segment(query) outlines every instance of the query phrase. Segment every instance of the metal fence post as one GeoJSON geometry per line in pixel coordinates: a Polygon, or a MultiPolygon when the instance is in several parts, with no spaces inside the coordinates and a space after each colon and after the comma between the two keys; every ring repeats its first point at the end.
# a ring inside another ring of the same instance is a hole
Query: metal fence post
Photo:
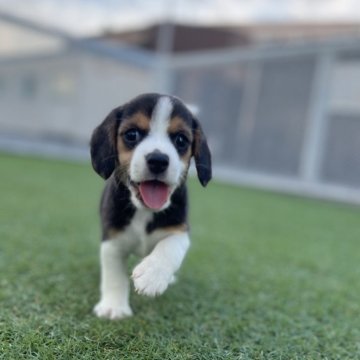
{"type": "Polygon", "coordinates": [[[246,64],[247,67],[243,86],[244,92],[242,104],[242,108],[239,109],[239,116],[237,124],[237,140],[238,138],[237,152],[239,159],[241,165],[246,167],[248,159],[249,148],[250,148],[256,117],[256,112],[258,104],[262,75],[263,64],[261,60],[255,60],[246,64]]]}
{"type": "Polygon", "coordinates": [[[331,52],[325,52],[318,55],[313,82],[312,92],[304,138],[302,149],[300,168],[300,173],[301,179],[310,182],[318,182],[320,179],[324,152],[324,148],[327,135],[329,108],[329,102],[328,104],[331,76],[331,72],[334,62],[334,54],[331,52]]]}

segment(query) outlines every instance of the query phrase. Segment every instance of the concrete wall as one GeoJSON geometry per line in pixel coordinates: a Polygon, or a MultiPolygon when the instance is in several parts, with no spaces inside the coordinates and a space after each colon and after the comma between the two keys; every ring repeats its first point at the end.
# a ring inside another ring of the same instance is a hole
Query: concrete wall
{"type": "Polygon", "coordinates": [[[56,37],[39,33],[37,32],[22,28],[16,25],[0,21],[0,56],[16,56],[34,54],[44,51],[53,51],[58,50],[64,47],[64,41],[56,37]]]}
{"type": "Polygon", "coordinates": [[[101,57],[74,51],[70,51],[64,54],[40,57],[26,61],[4,62],[0,64],[0,132],[5,133],[41,137],[51,137],[84,142],[88,142],[91,133],[94,128],[106,115],[110,110],[126,101],[141,92],[151,91],[152,85],[152,73],[144,69],[127,65],[101,57]]]}

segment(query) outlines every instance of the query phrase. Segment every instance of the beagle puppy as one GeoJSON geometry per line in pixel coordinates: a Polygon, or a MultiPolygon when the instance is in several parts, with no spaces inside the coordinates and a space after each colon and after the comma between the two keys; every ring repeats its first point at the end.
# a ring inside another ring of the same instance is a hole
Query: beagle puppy
{"type": "Polygon", "coordinates": [[[100,213],[102,228],[102,238],[100,254],[101,266],[101,299],[94,309],[96,315],[103,318],[118,319],[133,315],[129,303],[129,279],[127,273],[127,259],[130,254],[135,254],[143,258],[134,269],[131,276],[136,291],[140,294],[154,296],[162,294],[174,280],[175,273],[179,269],[190,244],[187,219],[187,197],[186,180],[191,158],[194,157],[199,181],[205,187],[211,178],[211,156],[205,136],[198,121],[184,104],[176,97],[152,93],[141,95],[120,107],[115,108],[94,131],[90,143],[92,164],[95,171],[106,180],[100,206],[100,213]]]}

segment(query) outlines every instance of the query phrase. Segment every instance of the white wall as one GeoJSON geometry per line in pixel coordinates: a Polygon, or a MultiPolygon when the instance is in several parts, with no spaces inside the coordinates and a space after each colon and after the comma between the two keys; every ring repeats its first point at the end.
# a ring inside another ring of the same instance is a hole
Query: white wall
{"type": "Polygon", "coordinates": [[[46,50],[46,51],[57,50],[64,46],[64,42],[60,39],[51,36],[45,35],[34,32],[27,29],[23,29],[15,25],[8,24],[0,21],[0,52],[1,56],[15,56],[33,54],[46,50]]]}
{"type": "Polygon", "coordinates": [[[142,69],[138,67],[119,63],[105,58],[93,57],[82,55],[81,58],[82,69],[81,67],[82,74],[79,86],[78,118],[82,120],[74,124],[74,132],[80,137],[84,139],[88,138],[95,126],[99,124],[113,108],[121,105],[132,98],[142,93],[151,91],[152,72],[147,69],[142,69]]]}
{"type": "Polygon", "coordinates": [[[148,71],[97,56],[93,56],[82,53],[72,52],[66,55],[23,62],[0,64],[0,132],[32,136],[48,136],[61,137],[83,142],[87,142],[95,126],[99,124],[110,110],[142,92],[151,91],[152,74],[148,71]]]}

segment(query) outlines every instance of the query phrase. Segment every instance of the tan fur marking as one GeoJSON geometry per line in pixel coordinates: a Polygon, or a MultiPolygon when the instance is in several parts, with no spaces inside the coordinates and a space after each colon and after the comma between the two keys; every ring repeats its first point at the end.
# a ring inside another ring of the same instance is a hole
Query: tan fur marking
{"type": "Polygon", "coordinates": [[[184,223],[176,226],[170,226],[162,229],[164,230],[173,233],[182,233],[188,231],[188,224],[184,223]]]}
{"type": "Polygon", "coordinates": [[[116,170],[118,173],[119,178],[125,181],[127,180],[130,164],[133,152],[133,150],[128,149],[123,141],[122,137],[118,135],[117,144],[117,150],[119,163],[119,167],[116,170]]]}
{"type": "Polygon", "coordinates": [[[181,117],[177,116],[171,119],[168,128],[168,133],[170,134],[178,132],[182,132],[187,136],[188,136],[190,143],[192,140],[192,133],[191,129],[184,121],[181,117]]]}
{"type": "Polygon", "coordinates": [[[193,150],[193,155],[195,156],[199,156],[200,148],[201,138],[201,134],[199,130],[200,129],[196,129],[194,133],[193,150]]]}
{"type": "Polygon", "coordinates": [[[136,127],[144,131],[148,131],[150,128],[150,118],[141,112],[137,112],[132,116],[128,118],[123,121],[119,128],[119,134],[121,134],[127,130],[133,127],[136,127]]]}
{"type": "MultiPolygon", "coordinates": [[[[181,117],[178,116],[171,118],[170,123],[168,129],[168,133],[171,134],[179,132],[183,132],[188,138],[191,144],[193,140],[192,132],[190,128],[184,121],[181,117]]],[[[181,157],[181,158],[183,162],[186,166],[186,168],[188,168],[190,161],[191,155],[191,147],[189,147],[188,151],[184,154],[181,157]]]]}
{"type": "Polygon", "coordinates": [[[133,151],[134,150],[129,150],[124,143],[121,137],[118,137],[117,148],[118,152],[118,156],[120,164],[121,167],[125,166],[127,168],[129,167],[133,151]]]}
{"type": "Polygon", "coordinates": [[[114,228],[110,228],[107,232],[107,238],[110,239],[116,238],[118,235],[122,233],[123,232],[119,230],[114,228]]]}
{"type": "Polygon", "coordinates": [[[188,225],[189,224],[184,223],[179,225],[174,226],[170,226],[162,228],[157,228],[155,231],[161,232],[165,237],[169,236],[173,234],[178,234],[186,232],[189,230],[188,225]]]}
{"type": "Polygon", "coordinates": [[[118,153],[118,157],[120,164],[119,174],[120,176],[124,175],[124,180],[127,176],[131,160],[133,154],[133,150],[128,149],[123,140],[121,135],[128,130],[135,127],[144,131],[148,131],[150,126],[150,120],[147,116],[140,112],[138,112],[129,118],[124,119],[120,126],[118,130],[117,149],[118,153]]]}
{"type": "Polygon", "coordinates": [[[190,164],[191,154],[192,156],[191,152],[191,148],[190,146],[186,153],[181,156],[182,163],[183,162],[186,166],[186,168],[188,168],[190,164]]]}

